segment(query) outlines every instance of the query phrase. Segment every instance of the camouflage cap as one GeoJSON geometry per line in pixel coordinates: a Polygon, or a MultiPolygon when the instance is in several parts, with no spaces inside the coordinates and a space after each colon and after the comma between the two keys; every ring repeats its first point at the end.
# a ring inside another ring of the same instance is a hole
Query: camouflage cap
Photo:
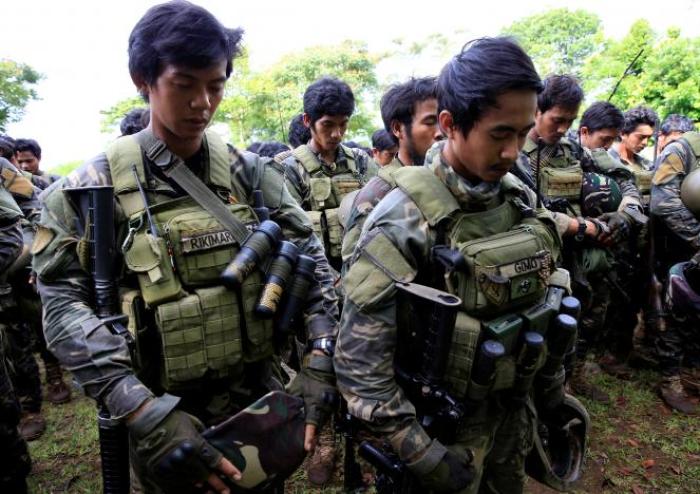
{"type": "Polygon", "coordinates": [[[613,179],[605,175],[591,172],[584,172],[582,180],[580,200],[582,215],[589,217],[597,217],[604,213],[616,211],[622,199],[622,194],[618,185],[613,179]]]}

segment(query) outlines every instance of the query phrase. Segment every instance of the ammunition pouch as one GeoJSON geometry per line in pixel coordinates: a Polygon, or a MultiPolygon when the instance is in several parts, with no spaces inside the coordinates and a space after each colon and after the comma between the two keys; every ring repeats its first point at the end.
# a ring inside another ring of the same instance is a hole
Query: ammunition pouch
{"type": "Polygon", "coordinates": [[[476,239],[456,245],[466,262],[466,269],[454,272],[451,276],[451,280],[454,285],[454,293],[462,299],[464,310],[468,313],[479,316],[490,316],[506,313],[515,309],[536,303],[543,295],[546,287],[546,282],[553,269],[553,262],[544,242],[530,225],[518,225],[507,232],[476,239]]]}
{"type": "Polygon", "coordinates": [[[652,180],[654,175],[653,171],[641,169],[634,169],[633,171],[637,187],[640,193],[646,195],[650,194],[652,180]]]}
{"type": "Polygon", "coordinates": [[[542,193],[547,197],[561,197],[570,200],[579,200],[583,178],[583,173],[580,165],[573,166],[561,168],[547,167],[542,169],[540,173],[540,179],[541,183],[540,188],[542,193]]]}

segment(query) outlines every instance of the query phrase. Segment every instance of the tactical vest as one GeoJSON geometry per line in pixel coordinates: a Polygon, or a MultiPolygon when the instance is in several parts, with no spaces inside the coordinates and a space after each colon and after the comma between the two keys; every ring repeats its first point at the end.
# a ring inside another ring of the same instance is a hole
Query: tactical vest
{"type": "Polygon", "coordinates": [[[500,360],[492,390],[497,391],[513,387],[515,378],[515,358],[512,351],[518,339],[518,332],[510,330],[491,332],[500,325],[487,323],[506,319],[535,305],[542,300],[550,275],[555,267],[541,229],[547,228],[537,222],[526,222],[524,212],[530,208],[521,199],[521,186],[513,176],[507,174],[502,181],[503,203],[485,211],[470,213],[462,211],[455,198],[439,178],[427,167],[408,167],[395,173],[396,185],[413,200],[432,228],[440,231],[442,225],[446,225],[445,235],[448,246],[459,251],[466,262],[466,269],[451,273],[446,281],[448,290],[462,299],[462,305],[454,330],[446,375],[446,380],[456,395],[463,398],[469,386],[471,370],[478,342],[484,339],[497,339],[503,343],[509,356],[500,360]]]}
{"type": "Polygon", "coordinates": [[[640,193],[644,195],[649,195],[651,190],[651,183],[654,175],[654,171],[644,169],[643,167],[637,164],[631,164],[627,166],[630,171],[634,174],[635,182],[640,193]]]}
{"type": "Polygon", "coordinates": [[[359,189],[365,184],[364,171],[358,169],[352,149],[341,145],[338,153],[343,153],[346,159],[347,166],[339,166],[332,170],[321,164],[316,156],[307,145],[301,145],[290,152],[299,161],[310,176],[309,184],[310,194],[310,206],[311,210],[307,212],[313,224],[314,230],[324,244],[328,257],[337,258],[341,256],[341,251],[343,230],[338,215],[338,209],[344,196],[351,192],[359,189]]]}
{"type": "Polygon", "coordinates": [[[4,180],[0,175],[0,222],[9,222],[22,217],[22,213],[19,207],[9,191],[4,187],[4,180]]]}
{"type": "MultiPolygon", "coordinates": [[[[540,182],[540,192],[550,198],[563,198],[573,202],[579,202],[583,173],[580,163],[580,158],[574,154],[572,148],[567,143],[561,142],[556,148],[561,150],[561,154],[554,156],[546,156],[546,147],[541,151],[540,182]]],[[[536,166],[533,164],[533,176],[537,173],[536,166]]]]}
{"type": "MultiPolygon", "coordinates": [[[[139,289],[122,289],[122,311],[129,316],[129,328],[137,337],[143,329],[139,307],[144,305],[153,318],[162,346],[161,383],[166,390],[176,390],[194,385],[200,378],[215,379],[240,374],[242,363],[257,361],[272,355],[272,322],[258,318],[253,312],[263,281],[260,273],[255,272],[246,279],[240,291],[227,290],[220,282],[220,274],[240,250],[232,235],[209,213],[188,196],[173,199],[170,187],[161,182],[148,180],[141,150],[133,136],[127,136],[117,140],[108,147],[107,154],[115,196],[129,221],[129,231],[122,248],[127,269],[137,277],[139,289]],[[152,235],[133,169],[134,164],[139,181],[146,192],[158,235],[152,235]]],[[[204,180],[222,199],[231,200],[231,173],[227,147],[215,134],[207,132],[204,142],[210,158],[204,180]]],[[[252,228],[259,221],[249,204],[228,204],[229,210],[242,222],[252,228]]]]}
{"type": "Polygon", "coordinates": [[[678,140],[685,149],[686,158],[684,165],[686,176],[682,181],[680,193],[681,199],[685,206],[698,218],[700,218],[700,191],[699,187],[700,183],[700,133],[696,132],[687,132],[678,140]]]}

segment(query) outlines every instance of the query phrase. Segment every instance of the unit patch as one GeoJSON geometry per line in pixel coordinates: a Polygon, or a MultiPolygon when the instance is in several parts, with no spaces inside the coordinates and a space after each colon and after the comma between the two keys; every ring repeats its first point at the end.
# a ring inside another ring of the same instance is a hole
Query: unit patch
{"type": "Polygon", "coordinates": [[[218,230],[216,231],[210,231],[198,232],[182,237],[181,241],[183,253],[188,253],[202,251],[230,245],[235,245],[236,241],[231,233],[226,230],[218,230]]]}

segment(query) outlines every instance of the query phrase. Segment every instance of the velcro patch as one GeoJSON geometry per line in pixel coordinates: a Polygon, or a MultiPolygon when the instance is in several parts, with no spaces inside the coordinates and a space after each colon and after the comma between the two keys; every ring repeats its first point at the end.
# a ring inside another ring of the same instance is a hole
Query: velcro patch
{"type": "Polygon", "coordinates": [[[199,232],[182,237],[181,242],[183,253],[188,253],[202,251],[236,244],[236,240],[230,232],[226,230],[219,230],[215,231],[209,231],[199,232]]]}
{"type": "Polygon", "coordinates": [[[683,162],[680,156],[674,153],[667,156],[659,166],[653,178],[653,184],[660,185],[667,183],[678,174],[683,173],[685,170],[683,162]]]}
{"type": "Polygon", "coordinates": [[[53,239],[55,235],[52,230],[43,226],[39,225],[35,234],[30,253],[34,255],[41,253],[49,244],[53,239]]]}

